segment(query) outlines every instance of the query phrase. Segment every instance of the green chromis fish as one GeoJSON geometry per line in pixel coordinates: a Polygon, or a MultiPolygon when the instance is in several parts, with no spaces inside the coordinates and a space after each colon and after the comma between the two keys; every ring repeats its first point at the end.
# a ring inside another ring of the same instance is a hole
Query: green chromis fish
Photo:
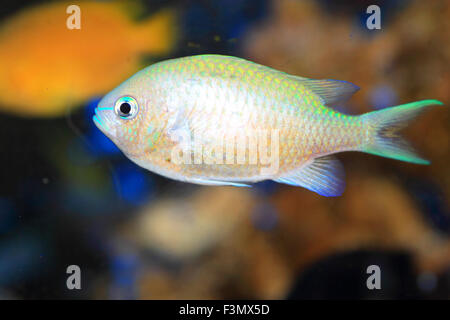
{"type": "Polygon", "coordinates": [[[409,103],[357,116],[343,114],[332,109],[333,105],[346,100],[360,88],[348,82],[335,80],[315,80],[292,75],[236,57],[216,55],[200,55],[169,60],[154,64],[140,71],[105,96],[98,104],[93,119],[97,127],[119,147],[127,157],[142,167],[172,179],[198,184],[246,186],[251,183],[269,179],[282,183],[306,188],[325,196],[340,196],[345,188],[342,166],[331,154],[346,151],[359,151],[413,163],[424,164],[429,162],[416,155],[408,143],[395,133],[427,106],[443,104],[436,100],[426,100],[409,103]]]}

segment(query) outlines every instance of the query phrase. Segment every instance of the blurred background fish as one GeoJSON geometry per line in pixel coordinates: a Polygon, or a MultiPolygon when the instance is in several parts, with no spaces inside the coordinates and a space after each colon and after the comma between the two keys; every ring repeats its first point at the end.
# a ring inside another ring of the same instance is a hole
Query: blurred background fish
{"type": "Polygon", "coordinates": [[[11,104],[0,98],[0,132],[2,136],[0,162],[0,299],[63,298],[80,299],[251,298],[300,299],[304,298],[403,299],[450,299],[450,108],[431,109],[403,133],[430,162],[430,166],[418,166],[357,153],[342,154],[339,158],[347,168],[346,191],[340,198],[325,198],[303,189],[267,182],[255,184],[254,188],[206,187],[176,182],[151,173],[130,162],[92,122],[99,94],[86,91],[102,83],[107,93],[145,65],[171,58],[201,54],[222,54],[240,57],[290,73],[315,78],[347,79],[362,88],[347,104],[337,106],[343,113],[360,114],[381,109],[407,101],[435,98],[447,105],[450,100],[450,46],[449,35],[450,7],[447,0],[427,1],[233,0],[141,1],[134,11],[130,2],[89,2],[100,20],[94,21],[95,29],[87,28],[91,10],[81,1],[81,30],[65,30],[68,15],[60,2],[18,0],[2,3],[0,10],[2,30],[15,21],[29,21],[30,27],[7,29],[0,38],[9,39],[9,33],[37,35],[37,39],[22,38],[12,46],[0,45],[0,57],[27,56],[30,62],[1,62],[0,96],[10,96],[11,104]],[[46,82],[52,75],[36,73],[46,64],[53,68],[52,61],[68,74],[60,83],[66,85],[92,69],[96,71],[84,87],[73,84],[70,100],[80,99],[69,108],[70,116],[62,117],[68,105],[61,107],[44,97],[46,89],[57,93],[46,82]],[[27,79],[46,102],[30,100],[23,104],[20,83],[4,85],[4,75],[15,67],[22,71],[17,82],[27,79]],[[69,47],[65,54],[56,54],[56,49],[67,44],[47,42],[52,34],[81,33],[92,35],[77,43],[90,43],[93,47],[69,47]],[[366,268],[374,263],[382,269],[382,290],[368,290],[366,268]],[[73,264],[79,265],[82,272],[82,290],[68,290],[66,268],[73,264]],[[366,8],[377,3],[381,10],[381,30],[368,30],[366,8]],[[36,27],[31,21],[44,21],[33,10],[44,10],[48,21],[60,16],[61,31],[49,32],[45,22],[36,27]],[[139,30],[149,21],[169,21],[172,13],[174,30],[163,22],[161,31],[144,35],[139,30]],[[90,57],[117,65],[99,73],[90,57]],[[120,40],[111,28],[121,24],[130,39],[120,40]],[[132,53],[132,39],[142,39],[132,53]],[[54,6],[61,8],[53,13],[45,11],[54,6]],[[70,71],[70,64],[77,65],[82,69],[70,71]],[[36,54],[26,47],[34,42],[36,54]],[[101,6],[115,9],[96,11],[101,6]],[[143,47],[154,46],[145,53],[143,47]]]}
{"type": "Polygon", "coordinates": [[[148,17],[142,17],[142,5],[138,2],[122,2],[116,1],[108,2],[82,1],[77,3],[81,10],[80,29],[69,29],[66,24],[69,14],[65,11],[73,2],[57,1],[52,3],[25,8],[3,20],[0,26],[0,107],[2,111],[29,117],[43,117],[64,115],[67,109],[79,106],[92,97],[104,94],[119,82],[134,73],[142,64],[142,57],[158,57],[167,54],[174,47],[176,39],[176,22],[174,9],[166,9],[152,14],[148,17]]]}

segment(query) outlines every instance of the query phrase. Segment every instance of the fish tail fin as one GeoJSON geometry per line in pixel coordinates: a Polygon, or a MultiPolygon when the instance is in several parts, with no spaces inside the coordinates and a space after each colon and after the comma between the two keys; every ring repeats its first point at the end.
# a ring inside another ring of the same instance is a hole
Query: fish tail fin
{"type": "Polygon", "coordinates": [[[147,53],[158,55],[163,55],[169,53],[176,44],[177,36],[177,24],[176,13],[174,9],[167,8],[169,9],[164,9],[151,16],[139,24],[135,36],[136,46],[147,53]]]}
{"type": "Polygon", "coordinates": [[[403,161],[419,164],[429,164],[429,162],[417,155],[413,148],[401,137],[397,133],[400,129],[404,127],[427,107],[434,105],[443,105],[443,103],[437,100],[422,100],[368,113],[361,116],[365,126],[368,128],[366,139],[360,150],[367,153],[403,161]]]}

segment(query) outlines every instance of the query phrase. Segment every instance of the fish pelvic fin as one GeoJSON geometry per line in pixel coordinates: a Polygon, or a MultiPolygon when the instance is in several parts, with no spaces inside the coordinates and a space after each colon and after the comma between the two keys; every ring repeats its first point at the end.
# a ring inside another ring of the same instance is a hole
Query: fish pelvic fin
{"type": "Polygon", "coordinates": [[[315,192],[323,196],[332,197],[339,196],[343,193],[345,188],[344,171],[340,162],[332,156],[326,156],[318,158],[296,170],[292,171],[287,174],[276,179],[274,181],[295,186],[300,186],[315,192]]]}
{"type": "Polygon", "coordinates": [[[194,178],[187,180],[187,182],[204,185],[213,186],[225,186],[244,187],[253,187],[249,184],[242,183],[231,181],[224,181],[212,179],[204,178],[194,178]]]}
{"type": "Polygon", "coordinates": [[[443,103],[437,100],[422,100],[368,113],[361,116],[365,127],[367,128],[366,135],[366,141],[361,147],[360,151],[376,155],[403,161],[418,164],[429,164],[430,162],[417,155],[413,148],[409,144],[406,140],[399,136],[398,131],[403,128],[413,119],[428,107],[435,105],[443,105],[443,103]]]}
{"type": "Polygon", "coordinates": [[[178,32],[176,14],[174,9],[167,8],[169,9],[164,9],[156,13],[137,25],[137,29],[134,34],[135,46],[141,51],[148,54],[157,56],[160,55],[164,55],[170,52],[175,46],[177,39],[177,30],[178,32]]]}

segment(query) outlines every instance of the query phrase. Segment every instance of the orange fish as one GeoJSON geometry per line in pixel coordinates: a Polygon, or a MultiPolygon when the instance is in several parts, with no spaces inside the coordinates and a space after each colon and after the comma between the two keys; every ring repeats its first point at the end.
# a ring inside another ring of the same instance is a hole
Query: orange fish
{"type": "Polygon", "coordinates": [[[162,10],[146,20],[139,22],[134,21],[130,12],[138,14],[140,7],[138,3],[100,2],[76,2],[80,9],[80,29],[68,29],[66,22],[73,13],[66,13],[66,8],[74,3],[66,2],[57,2],[26,9],[11,17],[0,26],[0,110],[24,116],[39,117],[48,117],[64,115],[67,109],[81,104],[92,97],[104,94],[122,80],[126,78],[142,67],[141,58],[145,55],[165,55],[175,46],[175,15],[173,10],[162,10]]]}

